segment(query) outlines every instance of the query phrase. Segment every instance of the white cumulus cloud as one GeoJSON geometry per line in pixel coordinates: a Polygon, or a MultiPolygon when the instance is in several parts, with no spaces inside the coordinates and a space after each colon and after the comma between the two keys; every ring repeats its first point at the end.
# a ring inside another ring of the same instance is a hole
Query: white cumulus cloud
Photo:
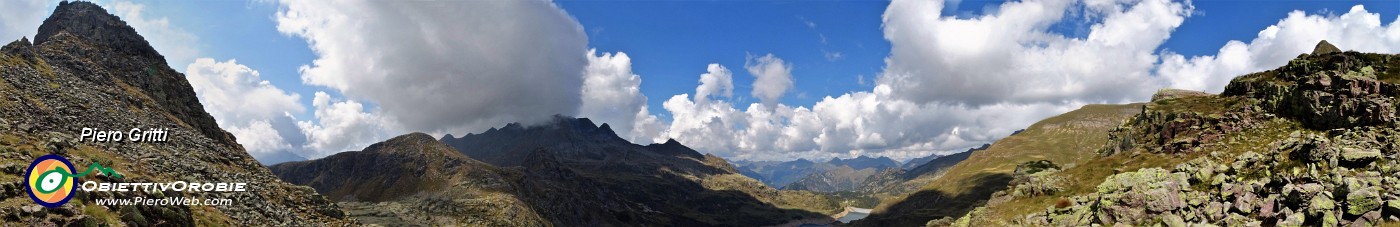
{"type": "Polygon", "coordinates": [[[678,94],[663,105],[673,118],[666,135],[704,152],[711,152],[732,158],[769,160],[799,157],[814,159],[868,155],[905,159],[963,150],[1004,137],[1041,119],[1078,108],[1087,103],[1122,102],[1144,99],[1166,82],[1150,74],[1159,60],[1154,52],[1193,9],[1188,4],[1157,0],[1092,2],[1030,0],[1004,3],[986,15],[968,17],[946,16],[942,1],[898,0],[891,3],[884,15],[884,31],[893,48],[885,69],[869,91],[858,91],[823,99],[810,107],[791,107],[775,101],[792,86],[791,66],[767,55],[745,66],[756,78],[752,94],[763,102],[741,109],[728,102],[706,100],[712,94],[722,94],[730,81],[722,66],[712,64],[708,73],[702,75],[694,97],[678,94]],[[1050,31],[1052,25],[1063,22],[1072,10],[1103,20],[1085,25],[1090,28],[1085,37],[1070,37],[1050,31]]]}
{"type": "Polygon", "coordinates": [[[647,97],[640,92],[641,77],[632,72],[631,60],[625,53],[619,52],[615,54],[605,53],[596,56],[596,50],[590,50],[587,54],[589,63],[584,72],[584,82],[582,92],[582,104],[580,108],[578,117],[590,118],[599,124],[608,123],[620,137],[642,144],[651,143],[659,133],[661,126],[658,119],[650,114],[646,103],[647,97]]]}
{"type": "Polygon", "coordinates": [[[701,75],[700,80],[700,84],[696,89],[695,101],[699,102],[707,102],[712,98],[728,98],[733,96],[733,91],[732,72],[722,65],[716,64],[709,64],[707,67],[707,73],[701,75]]]}
{"type": "Polygon", "coordinates": [[[884,72],[878,83],[888,85],[898,98],[923,103],[943,103],[979,106],[1006,102],[1027,104],[1075,101],[1110,102],[1139,99],[1148,95],[1159,85],[1149,72],[1158,60],[1154,52],[1184,20],[1192,10],[1190,5],[1164,0],[1107,1],[1090,1],[1032,0],[1004,3],[993,13],[965,19],[942,14],[944,6],[942,1],[907,0],[891,2],[884,15],[884,34],[893,47],[884,72]],[[1066,19],[1065,15],[1072,10],[1081,10],[1090,18],[1102,18],[1101,22],[1091,25],[1086,38],[1069,37],[1050,31],[1051,26],[1066,19]]]}
{"type": "Polygon", "coordinates": [[[281,133],[272,127],[268,121],[260,120],[256,120],[243,127],[223,126],[227,131],[235,136],[240,144],[246,149],[249,154],[260,160],[265,159],[265,156],[278,152],[286,152],[294,147],[281,137],[281,133]]]}
{"type": "Polygon", "coordinates": [[[786,92],[793,87],[794,81],[791,74],[792,66],[771,54],[756,58],[750,57],[745,67],[749,73],[755,77],[753,84],[752,95],[760,100],[766,106],[773,107],[786,92]]]}
{"type": "MultiPolygon", "coordinates": [[[[880,76],[859,79],[873,88],[824,98],[810,106],[790,106],[779,101],[795,84],[792,65],[770,54],[749,59],[743,68],[756,78],[749,94],[760,102],[743,105],[736,102],[733,72],[721,64],[710,64],[701,72],[694,92],[672,96],[661,104],[666,113],[650,113],[640,86],[642,77],[633,72],[630,55],[589,51],[578,23],[556,6],[546,1],[416,2],[409,4],[351,1],[336,5],[285,2],[277,17],[282,32],[307,39],[319,59],[302,69],[304,83],[332,88],[346,96],[340,99],[319,91],[312,100],[316,119],[296,122],[311,158],[355,149],[403,131],[472,132],[506,123],[573,113],[612,125],[621,136],[638,143],[660,142],[671,137],[699,151],[736,159],[785,160],[799,157],[813,159],[867,155],[906,159],[962,150],[1000,139],[1037,121],[1093,103],[1121,103],[1145,100],[1161,86],[1217,91],[1235,75],[1277,67],[1324,38],[1345,49],[1374,52],[1397,52],[1400,41],[1400,26],[1382,24],[1378,16],[1358,6],[1337,17],[1293,12],[1250,42],[1230,41],[1214,56],[1183,56],[1159,49],[1196,9],[1188,2],[1161,0],[1121,0],[1105,1],[1031,0],[1008,2],[987,8],[982,16],[959,12],[936,0],[894,0],[883,15],[883,32],[892,49],[880,76]],[[1051,28],[1066,24],[1079,29],[1069,36],[1051,28]],[[664,123],[658,115],[672,119],[664,123]]],[[[247,131],[269,128],[252,121],[247,131]]]]}
{"type": "Polygon", "coordinates": [[[1356,5],[1346,13],[1339,16],[1308,14],[1301,11],[1293,11],[1275,24],[1261,30],[1257,37],[1247,43],[1233,40],[1221,47],[1216,55],[1187,57],[1179,54],[1168,52],[1162,54],[1163,61],[1156,73],[1170,81],[1172,87],[1195,90],[1218,92],[1222,91],[1229,81],[1236,76],[1280,67],[1300,54],[1310,53],[1319,41],[1326,40],[1343,50],[1379,53],[1400,53],[1400,15],[1388,24],[1383,24],[1379,14],[1368,12],[1363,5],[1356,5]]]}
{"type": "MultiPolygon", "coordinates": [[[[675,118],[669,135],[708,151],[739,159],[773,159],[847,157],[859,155],[877,155],[901,159],[954,151],[997,140],[1036,121],[1092,103],[1120,103],[1146,100],[1155,89],[1170,86],[1219,92],[1233,76],[1277,67],[1299,54],[1308,52],[1318,40],[1328,39],[1343,49],[1392,53],[1400,49],[1400,26],[1382,24],[1378,16],[1359,6],[1340,16],[1311,15],[1298,11],[1260,32],[1259,37],[1249,43],[1234,41],[1221,48],[1219,55],[1188,58],[1158,49],[1195,9],[1188,3],[1159,0],[1094,1],[1025,1],[1004,3],[984,15],[942,15],[947,11],[941,1],[899,0],[892,2],[884,16],[886,37],[893,46],[884,72],[876,79],[873,90],[852,92],[836,97],[827,97],[809,108],[780,105],[770,110],[752,105],[742,112],[723,102],[704,104],[677,96],[666,103],[675,118]],[[1090,20],[1072,21],[1087,29],[1079,38],[1051,31],[1051,27],[1072,19],[1065,16],[1081,14],[1090,20]]],[[[761,98],[759,85],[753,95],[761,98]]]]}
{"type": "Polygon", "coordinates": [[[206,105],[206,110],[217,119],[221,125],[232,123],[241,124],[257,120],[271,119],[289,112],[298,113],[305,109],[299,102],[300,95],[283,90],[262,79],[260,73],[231,59],[222,63],[210,58],[200,58],[186,67],[186,78],[192,86],[201,102],[206,105]]]}
{"type": "Polygon", "coordinates": [[[290,113],[299,113],[306,110],[299,102],[300,95],[285,91],[262,79],[258,72],[231,59],[222,63],[210,58],[199,58],[185,68],[186,77],[206,111],[215,118],[219,125],[234,135],[253,157],[259,157],[276,152],[287,151],[301,144],[290,144],[280,135],[290,133],[301,133],[298,131],[280,132],[272,126],[273,121],[290,113]]]}
{"type": "Polygon", "coordinates": [[[303,147],[306,151],[301,156],[314,159],[345,151],[359,150],[373,143],[387,139],[402,132],[389,120],[371,110],[367,110],[363,104],[353,100],[335,100],[328,94],[324,92],[317,92],[313,99],[314,115],[317,121],[300,121],[296,123],[306,136],[307,141],[303,147]]]}
{"type": "MultiPolygon", "coordinates": [[[[373,104],[384,117],[403,126],[405,130],[431,132],[475,132],[512,122],[540,121],[556,114],[574,114],[579,108],[586,58],[586,37],[577,21],[551,2],[533,0],[511,1],[395,1],[353,0],[327,4],[316,1],[283,1],[275,17],[280,32],[306,39],[317,58],[300,70],[305,84],[329,87],[346,95],[345,105],[373,104]]],[[[327,108],[340,105],[325,103],[327,108]]]]}
{"type": "MultiPolygon", "coordinates": [[[[999,138],[1052,114],[1068,111],[1086,103],[1046,103],[1026,104],[1002,103],[972,108],[964,106],[933,104],[921,104],[894,98],[889,86],[877,85],[873,90],[849,93],[838,97],[826,97],[812,107],[796,107],[780,104],[767,108],[762,104],[754,103],[741,110],[725,100],[708,100],[684,94],[674,96],[663,104],[673,118],[663,137],[675,139],[697,150],[730,158],[760,160],[788,160],[797,157],[820,160],[835,157],[848,158],[861,155],[886,156],[898,159],[908,159],[975,146],[999,138]]],[[[706,85],[725,81],[705,81],[706,85]]],[[[707,87],[703,85],[697,89],[697,93],[707,87]]],[[[714,64],[709,69],[722,69],[714,64]]],[[[716,70],[712,70],[706,75],[714,75],[716,70]]]]}

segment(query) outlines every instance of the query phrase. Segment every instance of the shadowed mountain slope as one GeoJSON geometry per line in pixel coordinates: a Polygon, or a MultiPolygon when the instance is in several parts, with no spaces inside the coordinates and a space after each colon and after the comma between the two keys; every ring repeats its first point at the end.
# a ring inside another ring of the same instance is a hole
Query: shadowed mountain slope
{"type": "Polygon", "coordinates": [[[929,181],[919,189],[911,194],[885,200],[870,216],[857,222],[856,225],[873,226],[903,226],[922,225],[930,220],[949,217],[954,218],[961,216],[973,208],[982,205],[994,192],[1004,189],[1010,182],[1017,165],[1023,162],[1038,160],[1050,160],[1056,163],[1078,163],[1096,156],[1094,151],[1103,144],[1108,135],[1107,131],[1142,109],[1142,104],[1123,105],[1088,105],[1076,110],[1037,122],[1021,132],[1007,137],[992,144],[984,150],[972,152],[966,159],[947,169],[945,173],[929,181]]]}

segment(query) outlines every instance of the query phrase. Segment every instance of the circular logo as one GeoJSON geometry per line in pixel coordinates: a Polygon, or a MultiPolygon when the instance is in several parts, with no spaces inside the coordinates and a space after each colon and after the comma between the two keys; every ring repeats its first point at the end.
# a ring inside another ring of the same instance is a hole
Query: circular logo
{"type": "Polygon", "coordinates": [[[32,200],[45,207],[54,208],[60,206],[70,200],[75,191],[75,180],[70,175],[74,172],[73,167],[70,161],[56,154],[49,154],[37,158],[29,167],[25,177],[27,181],[28,192],[32,200]]]}

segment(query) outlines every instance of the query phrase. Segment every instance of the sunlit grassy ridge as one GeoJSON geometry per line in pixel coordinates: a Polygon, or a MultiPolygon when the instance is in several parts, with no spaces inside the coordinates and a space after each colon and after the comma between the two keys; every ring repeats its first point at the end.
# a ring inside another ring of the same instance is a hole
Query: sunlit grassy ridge
{"type": "Polygon", "coordinates": [[[913,194],[891,199],[877,207],[872,215],[858,224],[884,226],[894,225],[899,226],[920,225],[929,220],[947,217],[956,218],[986,200],[993,192],[1003,189],[1018,164],[1036,160],[1049,160],[1063,166],[1072,166],[1096,156],[1095,151],[1107,142],[1108,132],[1129,117],[1141,111],[1142,104],[1121,105],[1087,105],[1077,110],[1043,120],[1028,127],[1023,131],[994,143],[986,150],[974,152],[968,159],[957,164],[913,194]]]}

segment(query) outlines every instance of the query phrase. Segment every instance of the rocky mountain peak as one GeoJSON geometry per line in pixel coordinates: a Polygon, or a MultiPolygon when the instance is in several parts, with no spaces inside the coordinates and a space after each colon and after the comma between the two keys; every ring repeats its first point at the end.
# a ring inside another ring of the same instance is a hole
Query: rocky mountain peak
{"type": "MultiPolygon", "coordinates": [[[[206,112],[185,76],[169,67],[167,61],[140,35],[124,21],[92,2],[64,2],[58,4],[51,16],[42,23],[32,45],[25,45],[25,40],[7,45],[3,52],[14,53],[39,65],[47,65],[45,72],[50,75],[53,83],[64,84],[81,81],[98,86],[110,86],[126,91],[126,95],[132,96],[128,104],[154,107],[166,112],[177,121],[196,130],[202,135],[225,146],[241,148],[232,135],[221,129],[211,115],[206,112]],[[41,57],[43,64],[38,64],[41,57]]],[[[52,92],[71,92],[67,88],[52,92]]]]}
{"type": "Polygon", "coordinates": [[[42,23],[34,40],[35,45],[44,44],[60,34],[67,34],[92,44],[104,45],[122,52],[164,61],[162,56],[140,35],[124,21],[94,3],[81,1],[75,2],[62,1],[56,8],[53,14],[42,23]]]}
{"type": "Polygon", "coordinates": [[[455,137],[451,134],[445,135],[441,140],[446,141],[454,139],[465,138],[482,135],[490,134],[513,133],[537,133],[546,131],[555,134],[564,134],[578,136],[593,137],[614,138],[621,139],[606,122],[599,126],[587,118],[576,118],[560,115],[554,115],[551,119],[545,122],[531,125],[519,123],[509,123],[500,128],[493,127],[479,134],[473,133],[469,133],[461,137],[455,137]]]}
{"type": "Polygon", "coordinates": [[[659,153],[671,155],[676,156],[682,156],[694,158],[699,159],[703,157],[699,152],[685,146],[677,141],[673,139],[669,139],[665,143],[648,145],[647,147],[659,153]]]}
{"type": "Polygon", "coordinates": [[[1276,114],[1297,119],[1310,129],[1332,129],[1362,126],[1393,125],[1397,123],[1397,99],[1400,95],[1400,58],[1395,55],[1335,51],[1335,47],[1323,40],[1313,54],[1303,54],[1277,69],[1236,77],[1226,88],[1223,95],[1249,97],[1261,100],[1260,106],[1276,114]]]}
{"type": "Polygon", "coordinates": [[[380,143],[385,143],[389,144],[396,143],[420,143],[430,141],[437,141],[432,137],[424,133],[418,132],[414,132],[412,133],[406,134],[395,137],[380,143]]]}
{"type": "Polygon", "coordinates": [[[374,152],[420,156],[440,158],[446,156],[463,157],[463,155],[447,145],[424,133],[417,132],[407,134],[398,136],[382,142],[376,143],[364,149],[365,152],[374,152]]]}
{"type": "MultiPolygon", "coordinates": [[[[459,137],[444,137],[441,141],[455,148],[469,157],[499,166],[518,166],[523,164],[529,153],[541,148],[550,153],[561,153],[561,158],[568,160],[568,157],[590,159],[604,159],[608,157],[620,158],[627,156],[624,151],[643,147],[619,137],[608,124],[598,125],[588,118],[577,118],[556,115],[547,121],[535,123],[511,123],[499,129],[493,129],[477,134],[469,134],[459,137]]],[[[677,143],[672,146],[653,147],[654,152],[666,154],[681,154],[697,158],[703,157],[698,153],[677,143]]]]}
{"type": "Polygon", "coordinates": [[[20,40],[14,41],[10,43],[5,45],[2,49],[8,50],[13,49],[17,49],[24,48],[28,47],[32,45],[28,39],[26,38],[28,37],[22,37],[20,40]]]}
{"type": "MultiPolygon", "coordinates": [[[[97,225],[170,225],[179,226],[212,225],[236,226],[267,225],[303,226],[308,225],[347,225],[343,211],[313,191],[281,181],[249,155],[230,134],[222,130],[204,109],[185,76],[175,71],[127,24],[96,5],[88,2],[63,2],[40,27],[33,44],[27,37],[7,44],[0,53],[0,96],[7,97],[0,101],[0,148],[7,163],[26,163],[40,155],[58,154],[75,163],[99,163],[123,174],[122,182],[167,182],[176,180],[192,182],[240,182],[250,186],[248,193],[218,193],[133,190],[116,193],[86,193],[57,209],[41,212],[36,208],[25,214],[10,211],[5,222],[44,226],[97,225]],[[205,199],[226,199],[233,202],[218,206],[193,207],[189,206],[95,205],[89,201],[106,199],[171,197],[193,196],[205,199]],[[83,141],[80,130],[88,128],[105,131],[139,128],[148,132],[158,129],[168,137],[161,141],[119,142],[83,141]]],[[[11,211],[30,203],[12,202],[0,206],[0,210],[11,211]]],[[[0,178],[13,179],[23,178],[20,171],[2,171],[0,178]]]]}
{"type": "Polygon", "coordinates": [[[1331,44],[1325,40],[1321,40],[1315,47],[1312,54],[1316,55],[1332,53],[1337,52],[1341,52],[1341,50],[1335,46],[1331,44]]]}
{"type": "Polygon", "coordinates": [[[366,147],[361,151],[342,152],[321,159],[277,164],[269,167],[278,177],[292,183],[310,186],[319,192],[337,200],[348,201],[367,201],[376,202],[392,200],[442,190],[451,186],[447,179],[475,174],[485,174],[495,179],[495,168],[481,162],[469,158],[427,134],[415,132],[395,137],[366,147]]]}
{"type": "Polygon", "coordinates": [[[559,115],[555,115],[550,125],[551,126],[560,129],[571,129],[566,131],[588,136],[598,136],[616,138],[621,138],[605,123],[600,126],[596,124],[587,118],[575,118],[559,115]]]}

